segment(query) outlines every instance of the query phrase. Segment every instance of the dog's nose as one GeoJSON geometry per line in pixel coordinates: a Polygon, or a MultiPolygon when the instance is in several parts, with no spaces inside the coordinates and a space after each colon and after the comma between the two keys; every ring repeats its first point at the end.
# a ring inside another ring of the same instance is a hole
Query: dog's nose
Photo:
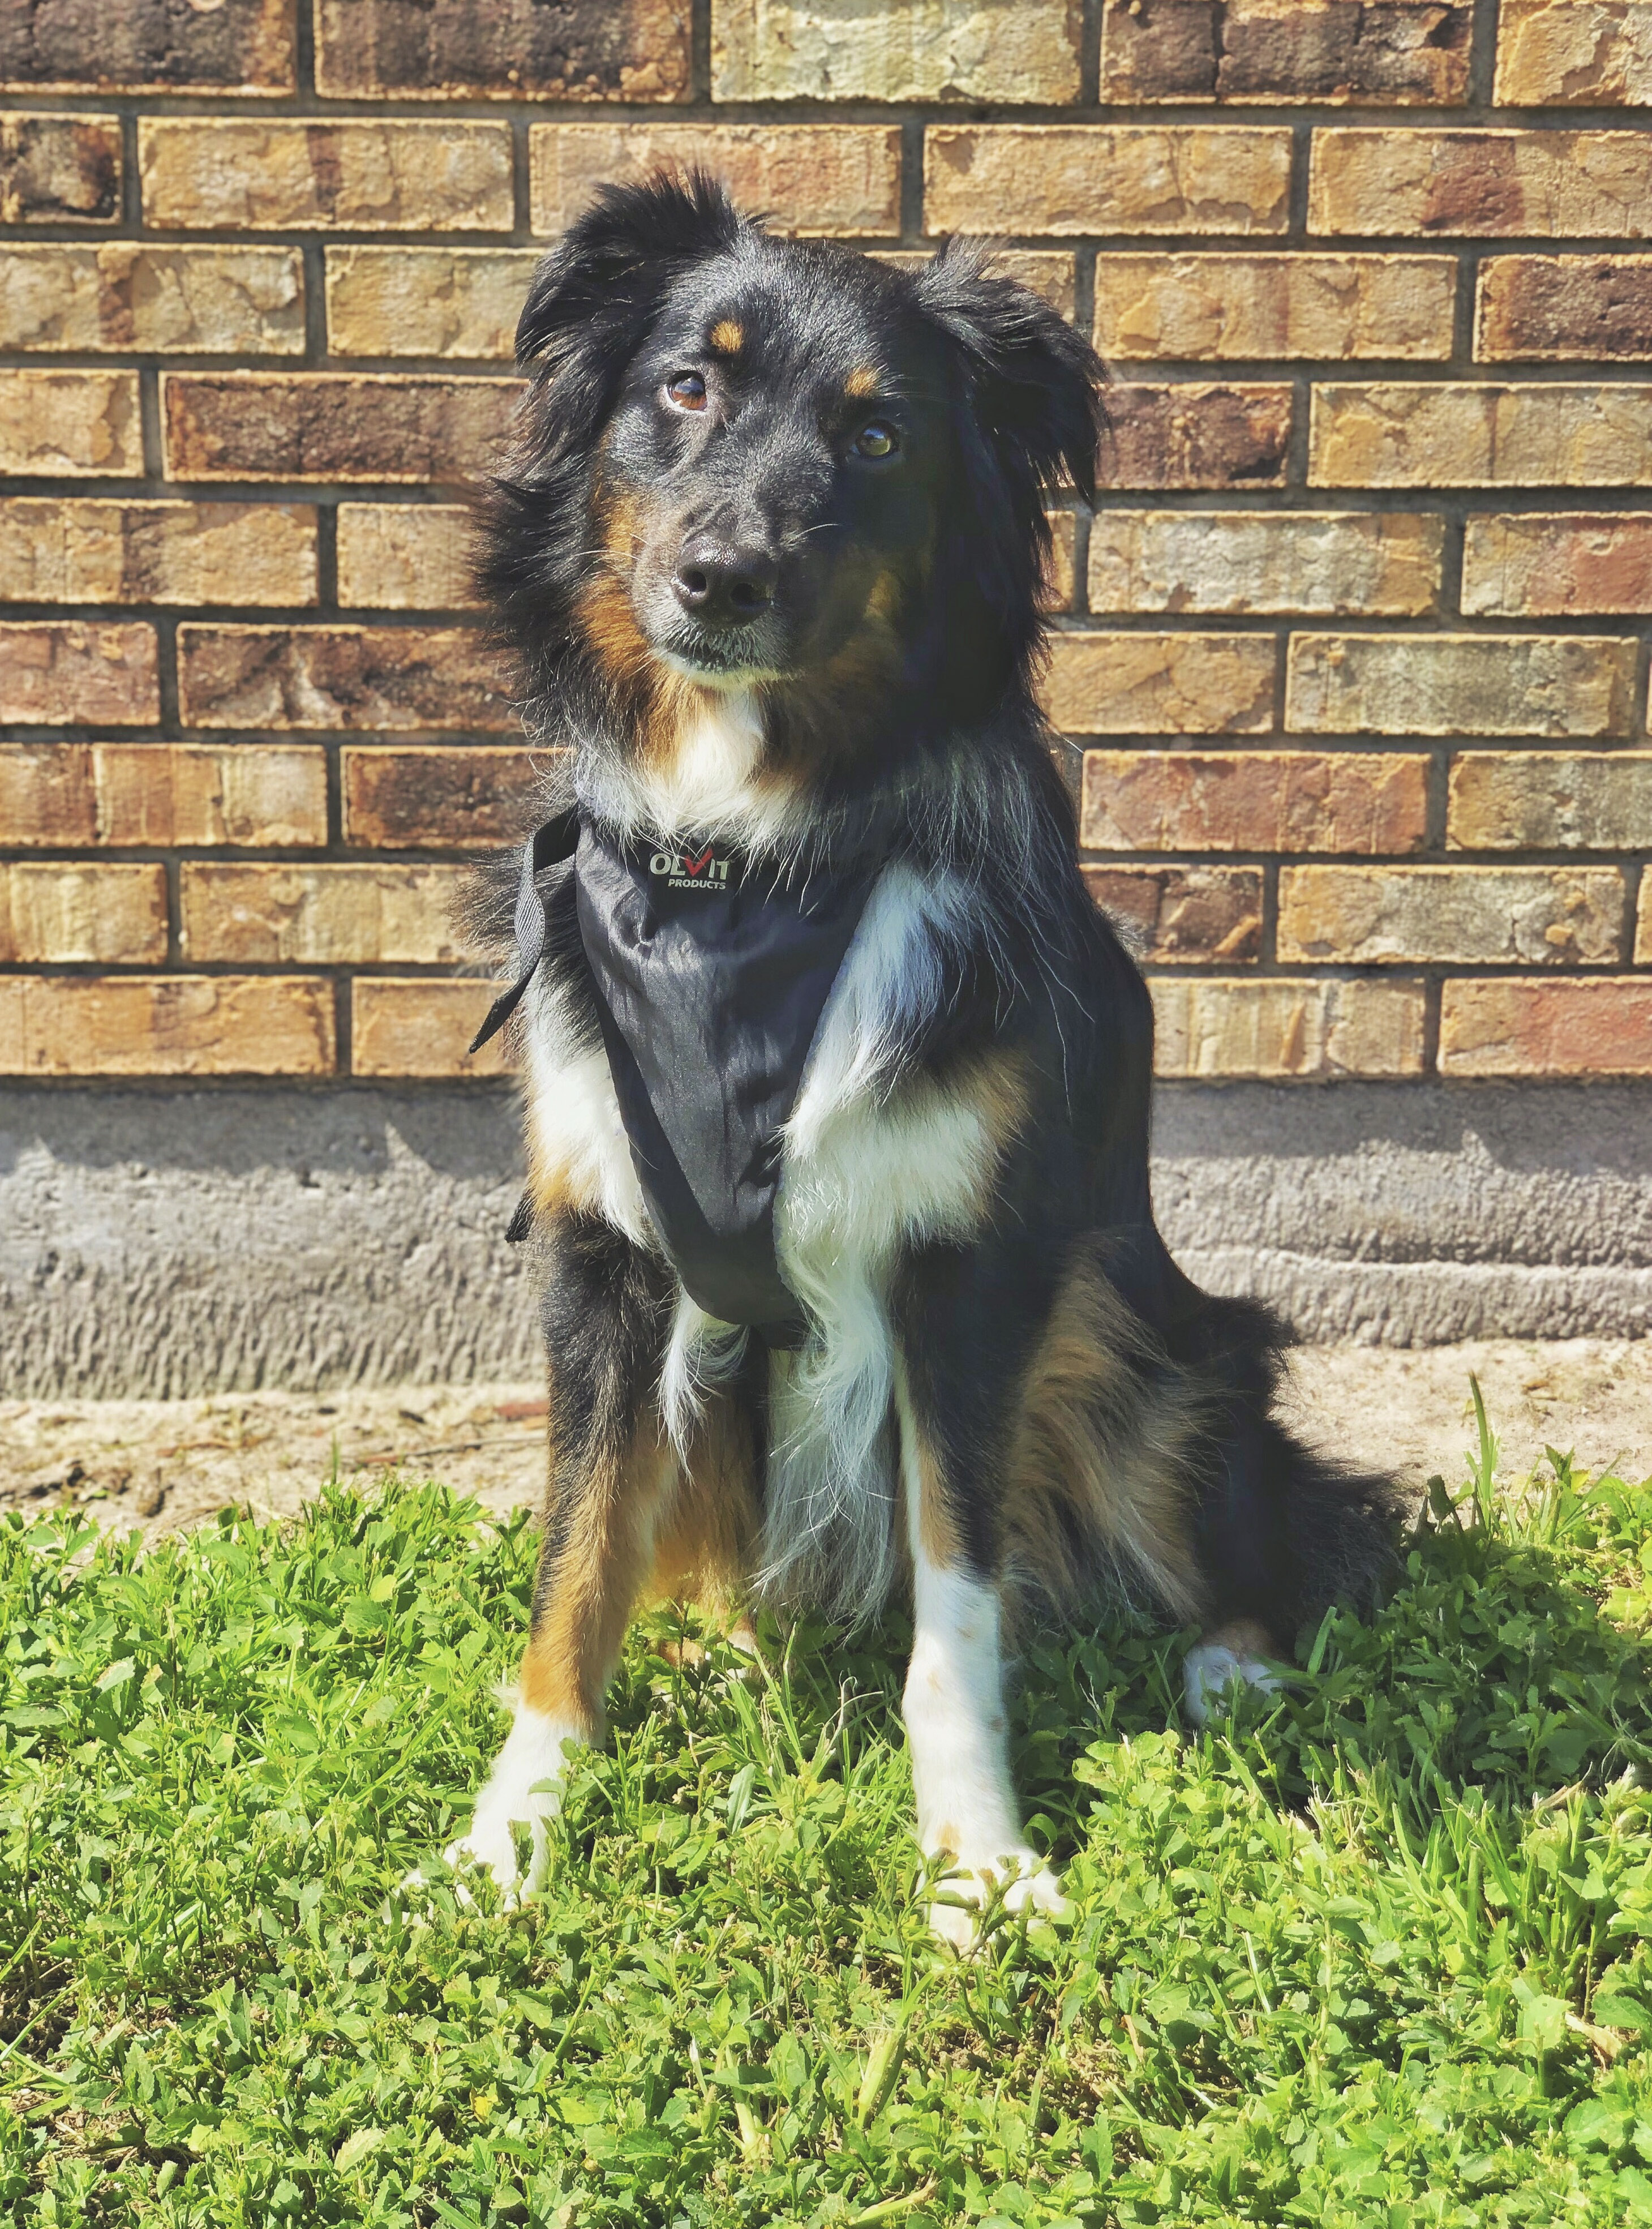
{"type": "Polygon", "coordinates": [[[672,586],[683,607],[706,624],[736,626],[753,620],[765,613],[774,601],[777,568],[774,558],[757,548],[736,546],[702,536],[687,543],[680,552],[672,586]]]}

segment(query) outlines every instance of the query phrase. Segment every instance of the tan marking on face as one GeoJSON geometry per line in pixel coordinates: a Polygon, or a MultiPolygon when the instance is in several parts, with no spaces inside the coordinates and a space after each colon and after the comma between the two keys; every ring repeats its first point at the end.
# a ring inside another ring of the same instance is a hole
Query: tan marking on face
{"type": "Polygon", "coordinates": [[[851,400],[866,400],[877,395],[880,384],[877,372],[871,367],[863,365],[852,369],[845,382],[845,395],[851,400]]]}
{"type": "Polygon", "coordinates": [[[709,337],[710,348],[718,354],[727,356],[737,355],[744,347],[745,338],[742,325],[736,319],[726,318],[720,320],[712,327],[709,337]]]}

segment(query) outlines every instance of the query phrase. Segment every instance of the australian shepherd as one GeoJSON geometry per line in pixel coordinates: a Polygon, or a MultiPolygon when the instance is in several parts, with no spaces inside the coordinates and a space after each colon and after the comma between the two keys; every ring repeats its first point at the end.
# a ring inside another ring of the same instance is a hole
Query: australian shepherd
{"type": "Polygon", "coordinates": [[[511,1022],[524,1068],[529,1185],[515,1228],[539,1253],[550,1373],[550,1469],[542,1550],[512,1728],[450,1861],[476,1861],[517,1894],[537,1884],[569,1747],[600,1739],[605,1694],[633,1609],[646,1598],[808,1604],[852,1622],[906,1600],[915,1634],[903,1699],[921,1847],[943,1877],[932,1920],[962,1943],[985,1897],[1058,1911],[1057,1882],[1025,1840],[1007,1761],[1006,1651],[1031,1621],[1083,1619],[1110,1586],[1201,1633],[1186,1661],[1186,1707],[1198,1721],[1233,1679],[1266,1686],[1301,1628],[1334,1598],[1368,1596],[1389,1551],[1389,1489],[1339,1474],[1294,1441],[1272,1413],[1284,1334],[1259,1305],[1204,1294],[1172,1262],[1154,1222],[1147,1159],[1154,1022],[1147,987],[1077,872],[1073,811],[1036,697],[1052,490],[1091,495],[1105,375],[1090,347],[1051,307],[956,241],[911,271],[836,246],[774,237],[704,177],[607,189],[541,265],[517,337],[530,392],[484,517],[483,583],[517,661],[529,732],[557,764],[533,839],[502,864],[493,926],[515,929],[511,1022]]]}

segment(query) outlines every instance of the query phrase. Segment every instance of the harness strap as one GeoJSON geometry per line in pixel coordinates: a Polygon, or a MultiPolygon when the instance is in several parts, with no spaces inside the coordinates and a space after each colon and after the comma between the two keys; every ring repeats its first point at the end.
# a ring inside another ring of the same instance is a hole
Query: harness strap
{"type": "Polygon", "coordinates": [[[538,827],[524,847],[513,918],[519,971],[516,981],[495,999],[468,1050],[472,1055],[498,1033],[519,1004],[543,958],[546,930],[545,903],[537,885],[537,876],[546,868],[572,860],[579,843],[580,825],[577,811],[571,808],[538,827]]]}

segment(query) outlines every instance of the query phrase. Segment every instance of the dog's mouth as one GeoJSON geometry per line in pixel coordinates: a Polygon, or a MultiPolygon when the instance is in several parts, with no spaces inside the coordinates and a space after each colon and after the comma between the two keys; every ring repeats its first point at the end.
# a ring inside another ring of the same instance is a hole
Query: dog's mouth
{"type": "Polygon", "coordinates": [[[770,628],[731,631],[698,627],[691,623],[680,623],[653,638],[652,647],[657,657],[673,671],[685,678],[720,686],[743,686],[763,681],[780,681],[794,678],[792,661],[784,658],[770,628]]]}

